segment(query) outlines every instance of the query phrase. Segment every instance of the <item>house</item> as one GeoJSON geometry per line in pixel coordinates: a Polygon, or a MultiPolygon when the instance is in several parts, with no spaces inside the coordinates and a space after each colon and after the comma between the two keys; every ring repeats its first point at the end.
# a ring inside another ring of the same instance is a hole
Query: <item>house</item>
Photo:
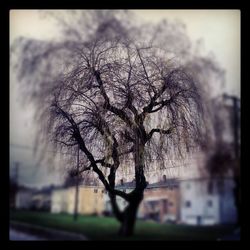
{"type": "MultiPolygon", "coordinates": [[[[156,183],[148,184],[148,185],[144,192],[144,198],[141,203],[136,217],[143,219],[152,219],[161,222],[169,221],[176,222],[179,217],[179,186],[177,180],[173,179],[168,179],[167,180],[165,176],[164,179],[156,183]]],[[[122,179],[120,184],[115,187],[127,193],[131,192],[135,186],[135,181],[123,183],[122,179]]],[[[112,209],[111,205],[110,200],[107,194],[105,196],[105,210],[106,214],[112,214],[112,209]]],[[[127,202],[121,197],[117,196],[117,203],[119,208],[123,211],[127,205],[127,202]]]]}
{"type": "Polygon", "coordinates": [[[104,189],[103,187],[95,186],[81,186],[79,190],[79,213],[86,214],[96,214],[100,215],[103,213],[104,209],[104,198],[103,200],[104,193],[104,189]]]}
{"type": "Polygon", "coordinates": [[[16,193],[15,202],[15,207],[18,209],[40,210],[45,211],[50,211],[51,201],[51,194],[54,187],[52,186],[42,188],[40,190],[23,186],[19,187],[18,188],[16,193]]]}
{"type": "Polygon", "coordinates": [[[211,225],[218,224],[235,223],[237,218],[237,211],[234,202],[233,187],[234,189],[234,182],[232,178],[212,178],[214,179],[206,178],[200,178],[198,179],[192,179],[182,180],[180,183],[180,212],[181,222],[186,224],[201,225],[211,225]]]}
{"type": "Polygon", "coordinates": [[[15,203],[15,208],[18,209],[31,209],[32,205],[32,198],[34,190],[30,188],[26,187],[19,187],[17,193],[16,192],[15,203]]]}
{"type": "MultiPolygon", "coordinates": [[[[103,213],[104,209],[104,188],[97,186],[93,186],[79,185],[78,202],[78,214],[97,214],[99,215],[103,213]]],[[[65,188],[59,188],[55,189],[52,193],[51,206],[51,213],[59,213],[66,212],[64,213],[74,214],[76,188],[73,186],[65,188]]]]}
{"type": "Polygon", "coordinates": [[[67,199],[68,195],[67,194],[67,190],[64,188],[57,187],[52,191],[51,198],[51,212],[53,213],[57,213],[68,212],[67,199]]]}
{"type": "Polygon", "coordinates": [[[34,210],[50,211],[51,203],[51,195],[53,188],[53,186],[49,186],[51,187],[46,187],[40,190],[33,192],[32,199],[31,204],[32,202],[32,207],[30,207],[34,210]]]}
{"type": "MultiPolygon", "coordinates": [[[[152,219],[159,222],[170,222],[194,225],[232,224],[236,222],[237,216],[237,211],[234,202],[234,194],[233,196],[234,183],[233,179],[229,177],[219,178],[212,178],[204,177],[184,179],[167,179],[164,175],[162,180],[148,185],[144,192],[144,198],[140,205],[137,216],[139,218],[148,219],[152,219]]],[[[115,187],[127,193],[132,191],[135,186],[135,182],[129,182],[123,183],[121,180],[121,183],[115,187]]],[[[108,195],[105,193],[105,210],[106,214],[112,214],[112,209],[108,195]]],[[[117,202],[120,209],[123,211],[128,203],[122,198],[117,195],[117,202]]]]}
{"type": "Polygon", "coordinates": [[[164,179],[160,181],[155,183],[149,184],[145,190],[144,194],[144,198],[139,209],[139,213],[143,215],[143,217],[149,219],[153,219],[160,222],[177,222],[179,219],[179,182],[175,179],[166,179],[164,176],[164,179]]]}

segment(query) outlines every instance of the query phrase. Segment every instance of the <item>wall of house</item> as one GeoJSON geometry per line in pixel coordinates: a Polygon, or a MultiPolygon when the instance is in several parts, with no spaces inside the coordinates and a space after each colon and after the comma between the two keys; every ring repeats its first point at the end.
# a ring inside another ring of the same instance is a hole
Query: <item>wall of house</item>
{"type": "Polygon", "coordinates": [[[237,221],[237,210],[235,204],[233,190],[235,186],[235,184],[233,180],[231,179],[229,179],[224,181],[223,189],[221,190],[220,209],[220,219],[221,223],[236,223],[237,221]]]}
{"type": "Polygon", "coordinates": [[[191,224],[198,225],[196,224],[207,225],[211,225],[215,224],[220,223],[220,199],[219,195],[217,191],[217,186],[215,181],[209,184],[209,180],[186,180],[180,182],[181,202],[180,205],[181,221],[182,223],[191,224]]]}
{"type": "MultiPolygon", "coordinates": [[[[144,192],[144,198],[140,205],[139,210],[138,208],[137,218],[150,218],[150,215],[154,212],[159,214],[159,222],[163,222],[168,220],[175,221],[179,219],[179,192],[178,188],[168,189],[170,188],[153,188],[151,189],[146,189],[144,192]],[[152,201],[158,203],[153,210],[150,206],[152,201]],[[163,200],[167,200],[167,211],[164,210],[163,200]]],[[[105,211],[112,215],[112,209],[109,197],[107,193],[105,193],[104,198],[105,207],[105,211]]],[[[121,211],[123,211],[127,205],[127,202],[121,197],[117,196],[117,204],[121,211]]],[[[126,192],[130,192],[132,189],[121,189],[126,192]]]]}
{"type": "MultiPolygon", "coordinates": [[[[75,203],[75,191],[76,193],[75,187],[70,187],[72,188],[68,188],[65,190],[67,197],[67,213],[72,214],[74,213],[75,203]]],[[[80,198],[79,197],[78,209],[79,214],[80,212],[79,206],[80,200],[80,198]]],[[[78,196],[80,197],[80,195],[78,196]]]]}
{"type": "MultiPolygon", "coordinates": [[[[90,187],[84,187],[80,186],[79,188],[78,213],[83,214],[101,214],[104,210],[104,201],[103,197],[104,193],[102,188],[90,187]]],[[[71,187],[66,189],[56,190],[52,193],[52,200],[51,211],[54,213],[66,212],[67,213],[72,214],[74,213],[75,203],[75,191],[76,193],[75,187],[71,187]]]]}
{"type": "Polygon", "coordinates": [[[51,199],[51,212],[54,213],[68,212],[67,199],[68,198],[67,194],[68,194],[66,190],[65,189],[61,189],[59,190],[55,190],[52,192],[51,199]]]}
{"type": "Polygon", "coordinates": [[[161,188],[154,188],[146,189],[144,192],[144,198],[140,206],[139,213],[145,218],[149,218],[152,214],[157,214],[155,219],[157,219],[162,222],[169,221],[178,221],[179,217],[179,190],[177,187],[169,188],[163,187],[159,187],[161,188]]]}
{"type": "Polygon", "coordinates": [[[79,190],[79,212],[83,214],[102,214],[104,210],[104,190],[103,188],[89,187],[81,187],[79,190]]]}

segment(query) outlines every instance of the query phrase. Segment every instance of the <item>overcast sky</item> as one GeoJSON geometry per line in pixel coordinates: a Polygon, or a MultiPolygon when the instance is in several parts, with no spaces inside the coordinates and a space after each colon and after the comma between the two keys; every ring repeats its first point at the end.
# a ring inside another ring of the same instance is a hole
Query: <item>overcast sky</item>
{"type": "MultiPolygon", "coordinates": [[[[143,21],[157,22],[165,18],[169,20],[178,20],[183,21],[186,25],[187,32],[192,41],[196,41],[201,38],[204,40],[204,48],[207,52],[212,51],[215,55],[217,60],[226,71],[226,91],[231,94],[240,95],[240,10],[133,10],[136,15],[143,21]]],[[[10,44],[16,38],[20,36],[31,37],[41,39],[52,39],[57,33],[56,23],[50,19],[41,18],[37,10],[12,10],[10,13],[10,44]]],[[[18,98],[19,95],[15,78],[10,73],[10,142],[15,144],[28,145],[32,146],[34,142],[35,131],[32,121],[32,107],[26,108],[22,107],[18,98]]],[[[59,181],[59,176],[55,177],[51,171],[49,175],[51,178],[41,178],[41,176],[45,176],[49,174],[46,170],[42,170],[37,174],[33,174],[33,178],[29,178],[29,174],[33,173],[31,168],[27,167],[27,169],[23,176],[23,182],[29,181],[29,184],[38,183],[40,180],[40,185],[52,182],[55,178],[59,181]]],[[[32,151],[28,149],[20,149],[11,147],[11,161],[21,161],[22,165],[31,165],[34,160],[32,151]]]]}

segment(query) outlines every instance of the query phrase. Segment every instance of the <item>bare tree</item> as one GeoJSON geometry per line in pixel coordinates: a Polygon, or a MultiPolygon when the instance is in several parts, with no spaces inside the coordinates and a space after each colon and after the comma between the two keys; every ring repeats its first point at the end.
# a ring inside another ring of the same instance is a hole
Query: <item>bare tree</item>
{"type": "Polygon", "coordinates": [[[70,70],[57,79],[60,83],[53,93],[54,97],[52,101],[49,131],[53,134],[55,141],[66,147],[74,147],[78,144],[88,163],[80,171],[92,170],[96,173],[108,192],[110,197],[113,210],[116,217],[122,224],[120,231],[122,235],[132,235],[137,209],[143,197],[143,192],[147,184],[144,174],[145,160],[149,161],[153,154],[160,160],[160,155],[175,148],[181,152],[200,139],[201,117],[202,108],[198,88],[184,68],[180,67],[172,62],[167,62],[163,52],[151,47],[139,47],[133,44],[116,41],[106,41],[98,40],[77,50],[70,66],[70,70]],[[135,189],[129,194],[116,189],[115,184],[116,172],[126,158],[134,159],[128,167],[134,168],[136,184],[135,189]],[[120,211],[116,201],[116,196],[121,196],[129,203],[124,212],[120,211]],[[155,113],[160,113],[161,120],[156,121],[150,117],[155,113]],[[106,167],[109,172],[107,179],[103,171],[106,167]]]}
{"type": "MultiPolygon", "coordinates": [[[[20,80],[24,79],[27,87],[25,90],[36,104],[39,121],[41,126],[53,140],[57,146],[73,153],[79,145],[81,153],[80,173],[93,171],[106,188],[110,198],[114,214],[121,224],[120,234],[128,236],[133,234],[137,211],[143,196],[147,183],[144,173],[145,166],[150,166],[153,159],[164,165],[165,156],[174,153],[179,156],[199,145],[204,144],[205,127],[203,114],[204,108],[203,103],[206,99],[203,92],[203,83],[196,70],[199,60],[195,61],[186,60],[182,65],[172,51],[164,50],[159,43],[155,46],[152,40],[132,39],[127,28],[112,15],[108,20],[98,22],[95,32],[89,35],[92,39],[81,41],[79,33],[66,31],[75,39],[67,39],[57,42],[45,42],[21,39],[13,46],[20,50],[17,64],[20,80]],[[126,193],[116,188],[116,178],[118,171],[123,168],[130,168],[134,170],[135,176],[135,187],[132,192],[126,193]],[[118,195],[127,201],[127,207],[122,212],[115,200],[118,195]],[[110,25],[110,20],[116,20],[117,25],[110,25]]],[[[136,28],[130,32],[134,34],[140,29],[136,28]]]]}

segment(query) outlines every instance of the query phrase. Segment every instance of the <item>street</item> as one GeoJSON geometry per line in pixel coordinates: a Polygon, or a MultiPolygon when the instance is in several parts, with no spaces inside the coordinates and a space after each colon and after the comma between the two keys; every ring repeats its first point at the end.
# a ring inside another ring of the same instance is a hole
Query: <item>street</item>
{"type": "Polygon", "coordinates": [[[45,240],[47,239],[43,238],[36,236],[26,233],[21,232],[13,229],[11,228],[10,227],[9,235],[9,239],[13,241],[30,241],[41,240],[45,240]]]}

